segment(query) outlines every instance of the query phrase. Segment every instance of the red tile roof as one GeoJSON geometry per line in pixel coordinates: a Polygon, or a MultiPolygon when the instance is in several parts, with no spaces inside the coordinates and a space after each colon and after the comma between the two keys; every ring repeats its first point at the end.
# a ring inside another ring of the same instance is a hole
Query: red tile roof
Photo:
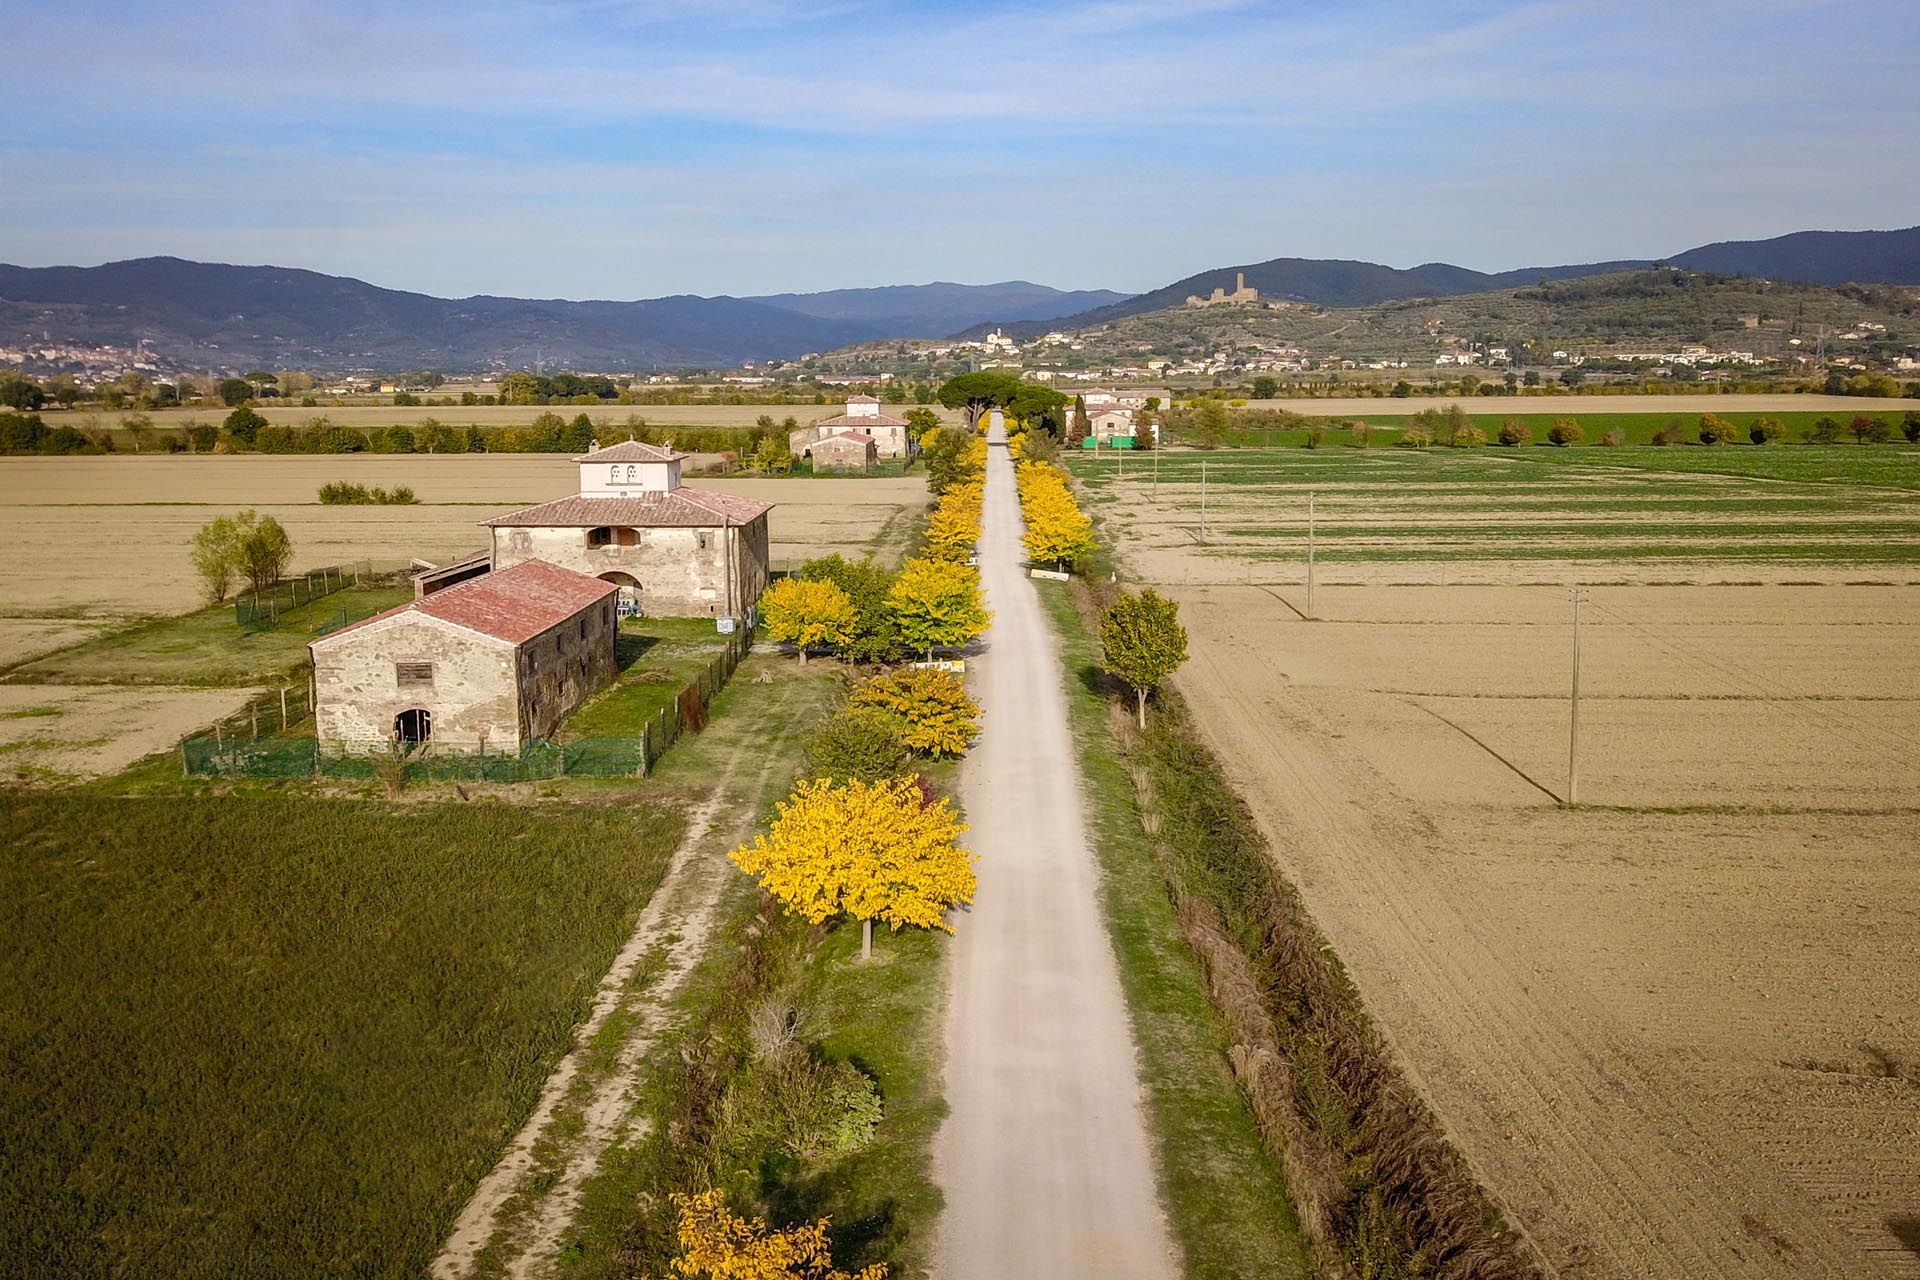
{"type": "Polygon", "coordinates": [[[769,511],[773,505],[741,496],[682,486],[674,490],[619,498],[566,497],[483,521],[485,527],[718,527],[726,523],[745,524],[769,511]]]}
{"type": "Polygon", "coordinates": [[[823,438],[812,443],[817,444],[838,440],[843,440],[859,444],[869,444],[874,443],[874,437],[865,433],[857,431],[845,431],[823,438]]]}
{"type": "Polygon", "coordinates": [[[670,449],[634,441],[627,441],[598,449],[572,458],[573,462],[614,462],[627,463],[650,462],[666,462],[690,456],[670,449]]]}
{"type": "Polygon", "coordinates": [[[488,573],[339,629],[310,643],[311,649],[378,621],[412,611],[517,645],[525,643],[619,590],[614,584],[539,560],[527,560],[503,570],[488,573]]]}
{"type": "Polygon", "coordinates": [[[851,404],[878,404],[881,402],[877,398],[865,395],[856,395],[848,398],[846,403],[851,404]]]}

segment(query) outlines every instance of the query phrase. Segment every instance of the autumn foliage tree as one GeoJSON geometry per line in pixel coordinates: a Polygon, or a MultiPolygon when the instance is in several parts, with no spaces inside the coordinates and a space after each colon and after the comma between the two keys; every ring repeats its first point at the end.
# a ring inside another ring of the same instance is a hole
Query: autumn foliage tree
{"type": "Polygon", "coordinates": [[[901,739],[912,751],[931,756],[954,756],[964,753],[979,730],[980,709],[968,694],[962,680],[947,672],[934,669],[905,669],[871,679],[854,691],[850,701],[855,708],[870,707],[887,713],[899,722],[901,739]]]}
{"type": "Polygon", "coordinates": [[[826,780],[803,780],[782,804],[769,831],[730,853],[732,860],[789,909],[816,925],[843,913],[862,921],[862,960],[871,959],[873,920],[880,919],[896,930],[908,925],[953,931],[944,918],[951,906],[971,901],[977,884],[970,857],[956,842],[966,828],[944,798],[930,804],[912,777],[866,782],[851,780],[840,786],[826,780]]]}
{"type": "Polygon", "coordinates": [[[934,647],[951,648],[962,646],[986,630],[989,621],[976,570],[961,563],[917,557],[904,566],[889,591],[888,606],[901,639],[908,648],[925,653],[929,658],[934,647]]]}
{"type": "Polygon", "coordinates": [[[744,1219],[733,1213],[720,1190],[712,1189],[695,1195],[674,1194],[671,1200],[678,1214],[678,1237],[681,1253],[672,1264],[672,1274],[687,1280],[884,1280],[888,1273],[884,1264],[872,1264],[852,1274],[832,1264],[827,1218],[795,1228],[772,1229],[764,1219],[744,1219]]]}
{"type": "Polygon", "coordinates": [[[984,490],[984,480],[974,479],[950,487],[941,496],[929,517],[926,532],[927,553],[936,559],[965,561],[980,538],[984,490]]]}
{"type": "Polygon", "coordinates": [[[1146,722],[1146,702],[1150,693],[1187,659],[1187,633],[1178,620],[1178,605],[1149,588],[1136,595],[1125,593],[1104,612],[1101,625],[1102,669],[1135,689],[1139,727],[1144,730],[1146,722]]]}
{"type": "Polygon", "coordinates": [[[833,582],[787,578],[775,583],[762,595],[760,604],[765,632],[770,638],[795,643],[803,666],[811,649],[826,646],[843,647],[854,639],[859,619],[858,610],[846,591],[833,582]]]}
{"type": "Polygon", "coordinates": [[[1080,509],[1072,494],[1064,471],[1051,463],[1031,462],[1022,465],[1016,473],[1025,527],[1023,540],[1031,562],[1070,563],[1089,553],[1094,545],[1092,522],[1080,509]]]}

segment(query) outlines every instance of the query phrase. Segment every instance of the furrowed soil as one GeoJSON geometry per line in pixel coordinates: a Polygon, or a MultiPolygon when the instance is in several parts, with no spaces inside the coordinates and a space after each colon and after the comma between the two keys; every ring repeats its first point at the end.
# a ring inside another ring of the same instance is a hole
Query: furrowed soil
{"type": "MultiPolygon", "coordinates": [[[[1193,656],[1176,681],[1390,1042],[1480,1177],[1562,1277],[1920,1277],[1920,817],[1920,582],[1911,566],[1806,564],[1791,545],[1772,558],[1513,562],[1478,558],[1323,565],[1309,619],[1299,551],[1265,561],[1166,535],[1196,511],[1130,484],[1097,488],[1095,505],[1133,575],[1180,600],[1193,656]],[[1589,584],[1583,608],[1579,807],[1567,808],[1572,582],[1589,584]]],[[[1540,497],[1525,485],[1398,496],[1407,527],[1458,518],[1458,506],[1540,497]]],[[[1861,493],[1909,515],[1913,497],[1861,493]]]]}

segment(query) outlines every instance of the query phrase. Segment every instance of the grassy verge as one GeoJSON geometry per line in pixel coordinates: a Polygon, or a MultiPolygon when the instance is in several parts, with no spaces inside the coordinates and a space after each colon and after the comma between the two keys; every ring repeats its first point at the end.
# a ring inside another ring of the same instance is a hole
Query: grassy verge
{"type": "Polygon", "coordinates": [[[24,1277],[143,1273],[177,1276],[421,1275],[466,1196],[533,1102],[617,947],[659,880],[682,823],[663,809],[584,810],[502,805],[381,805],[299,796],[141,796],[0,797],[0,889],[9,905],[8,944],[0,963],[0,1273],[24,1277]]]}
{"type": "Polygon", "coordinates": [[[79,644],[20,665],[7,674],[11,681],[173,685],[212,687],[257,684],[282,676],[307,662],[307,644],[344,612],[354,620],[412,599],[412,587],[381,585],[346,589],[282,614],[278,623],[258,628],[241,627],[231,603],[184,615],[150,620],[111,630],[79,644]]]}
{"type": "Polygon", "coordinates": [[[1204,979],[1189,951],[1141,822],[1127,768],[1108,726],[1110,705],[1099,683],[1096,642],[1080,622],[1064,584],[1036,583],[1062,642],[1069,707],[1102,874],[1103,904],[1128,1000],[1170,1216],[1191,1277],[1248,1278],[1310,1275],[1299,1224],[1286,1196],[1280,1168],[1267,1151],[1228,1065],[1229,1035],[1209,1003],[1204,979]]]}
{"type": "MultiPolygon", "coordinates": [[[[1343,969],[1292,888],[1274,867],[1255,823],[1194,731],[1178,696],[1162,695],[1147,733],[1139,734],[1125,715],[1110,717],[1109,748],[1123,765],[1154,865],[1190,955],[1196,959],[1231,1040],[1228,1057],[1268,1149],[1277,1161],[1318,1269],[1387,1280],[1442,1274],[1513,1280],[1538,1274],[1530,1256],[1494,1209],[1419,1097],[1398,1070],[1343,969]]],[[[1075,673],[1088,696],[1104,704],[1107,694],[1091,662],[1097,608],[1112,594],[1105,562],[1096,556],[1088,578],[1069,584],[1075,609],[1055,608],[1081,664],[1075,673]]]]}
{"type": "Polygon", "coordinates": [[[616,665],[619,672],[612,684],[567,716],[563,735],[569,739],[588,737],[634,737],[726,648],[728,638],[718,633],[712,619],[638,618],[624,620],[616,637],[616,665]]]}
{"type": "MultiPolygon", "coordinates": [[[[846,922],[815,928],[782,913],[743,876],[729,895],[729,915],[674,1004],[674,1031],[656,1044],[637,1075],[637,1102],[631,1135],[611,1148],[588,1183],[562,1264],[569,1280],[664,1274],[677,1251],[669,1193],[722,1186],[738,1208],[783,1224],[831,1216],[835,1252],[844,1266],[886,1261],[896,1277],[924,1275],[939,1198],[931,1179],[931,1144],[944,1108],[939,1089],[944,939],[920,930],[876,937],[876,964],[858,966],[859,926],[846,922]],[[822,1070],[849,1063],[875,1082],[885,1109],[869,1143],[844,1155],[796,1154],[777,1137],[778,1084],[756,1052],[755,1013],[776,1003],[797,1010],[808,1061],[822,1070]]],[[[716,702],[715,726],[670,755],[652,782],[671,789],[710,780],[735,745],[727,733],[755,734],[759,770],[732,773],[725,809],[748,819],[711,837],[715,856],[747,833],[786,795],[801,765],[798,737],[839,703],[845,683],[835,665],[759,656],[741,670],[716,702]],[[765,699],[761,673],[806,692],[768,725],[726,710],[735,699],[765,699]]]]}

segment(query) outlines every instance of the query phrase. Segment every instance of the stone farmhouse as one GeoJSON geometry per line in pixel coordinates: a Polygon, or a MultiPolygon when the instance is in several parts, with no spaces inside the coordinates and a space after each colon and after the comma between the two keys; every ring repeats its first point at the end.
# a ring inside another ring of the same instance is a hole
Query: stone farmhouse
{"type": "Polygon", "coordinates": [[[682,455],[669,449],[628,441],[575,457],[581,472],[579,493],[484,521],[491,533],[493,572],[537,558],[619,586],[623,615],[741,618],[759,598],[770,578],[769,504],[740,496],[687,487],[680,482],[682,455]]]}
{"type": "Polygon", "coordinates": [[[614,639],[620,617],[633,614],[738,619],[755,605],[770,580],[769,503],[682,485],[681,453],[630,441],[579,456],[579,493],[485,521],[492,541],[482,552],[414,574],[415,600],[312,641],[317,735],[323,751],[374,751],[391,741],[444,744],[457,750],[516,753],[525,741],[550,736],[566,714],[615,676],[614,639]]]}
{"type": "Polygon", "coordinates": [[[1104,444],[1117,437],[1134,438],[1136,431],[1134,414],[1131,409],[1114,406],[1089,412],[1089,436],[1104,444]]]}
{"type": "Polygon", "coordinates": [[[883,459],[906,458],[917,446],[909,438],[910,424],[903,418],[881,412],[880,401],[872,396],[851,396],[846,403],[844,413],[797,428],[789,433],[789,449],[797,457],[809,456],[813,443],[850,431],[867,435],[874,440],[877,457],[883,459]]]}
{"type": "Polygon", "coordinates": [[[816,471],[869,471],[877,462],[877,444],[874,437],[863,432],[846,431],[813,442],[807,450],[816,471]]]}
{"type": "Polygon", "coordinates": [[[468,579],[320,637],[309,645],[314,668],[316,735],[324,751],[345,752],[377,750],[389,742],[446,744],[460,750],[517,753],[523,741],[549,736],[566,714],[615,675],[616,585],[538,560],[527,560],[508,568],[468,579]]]}

